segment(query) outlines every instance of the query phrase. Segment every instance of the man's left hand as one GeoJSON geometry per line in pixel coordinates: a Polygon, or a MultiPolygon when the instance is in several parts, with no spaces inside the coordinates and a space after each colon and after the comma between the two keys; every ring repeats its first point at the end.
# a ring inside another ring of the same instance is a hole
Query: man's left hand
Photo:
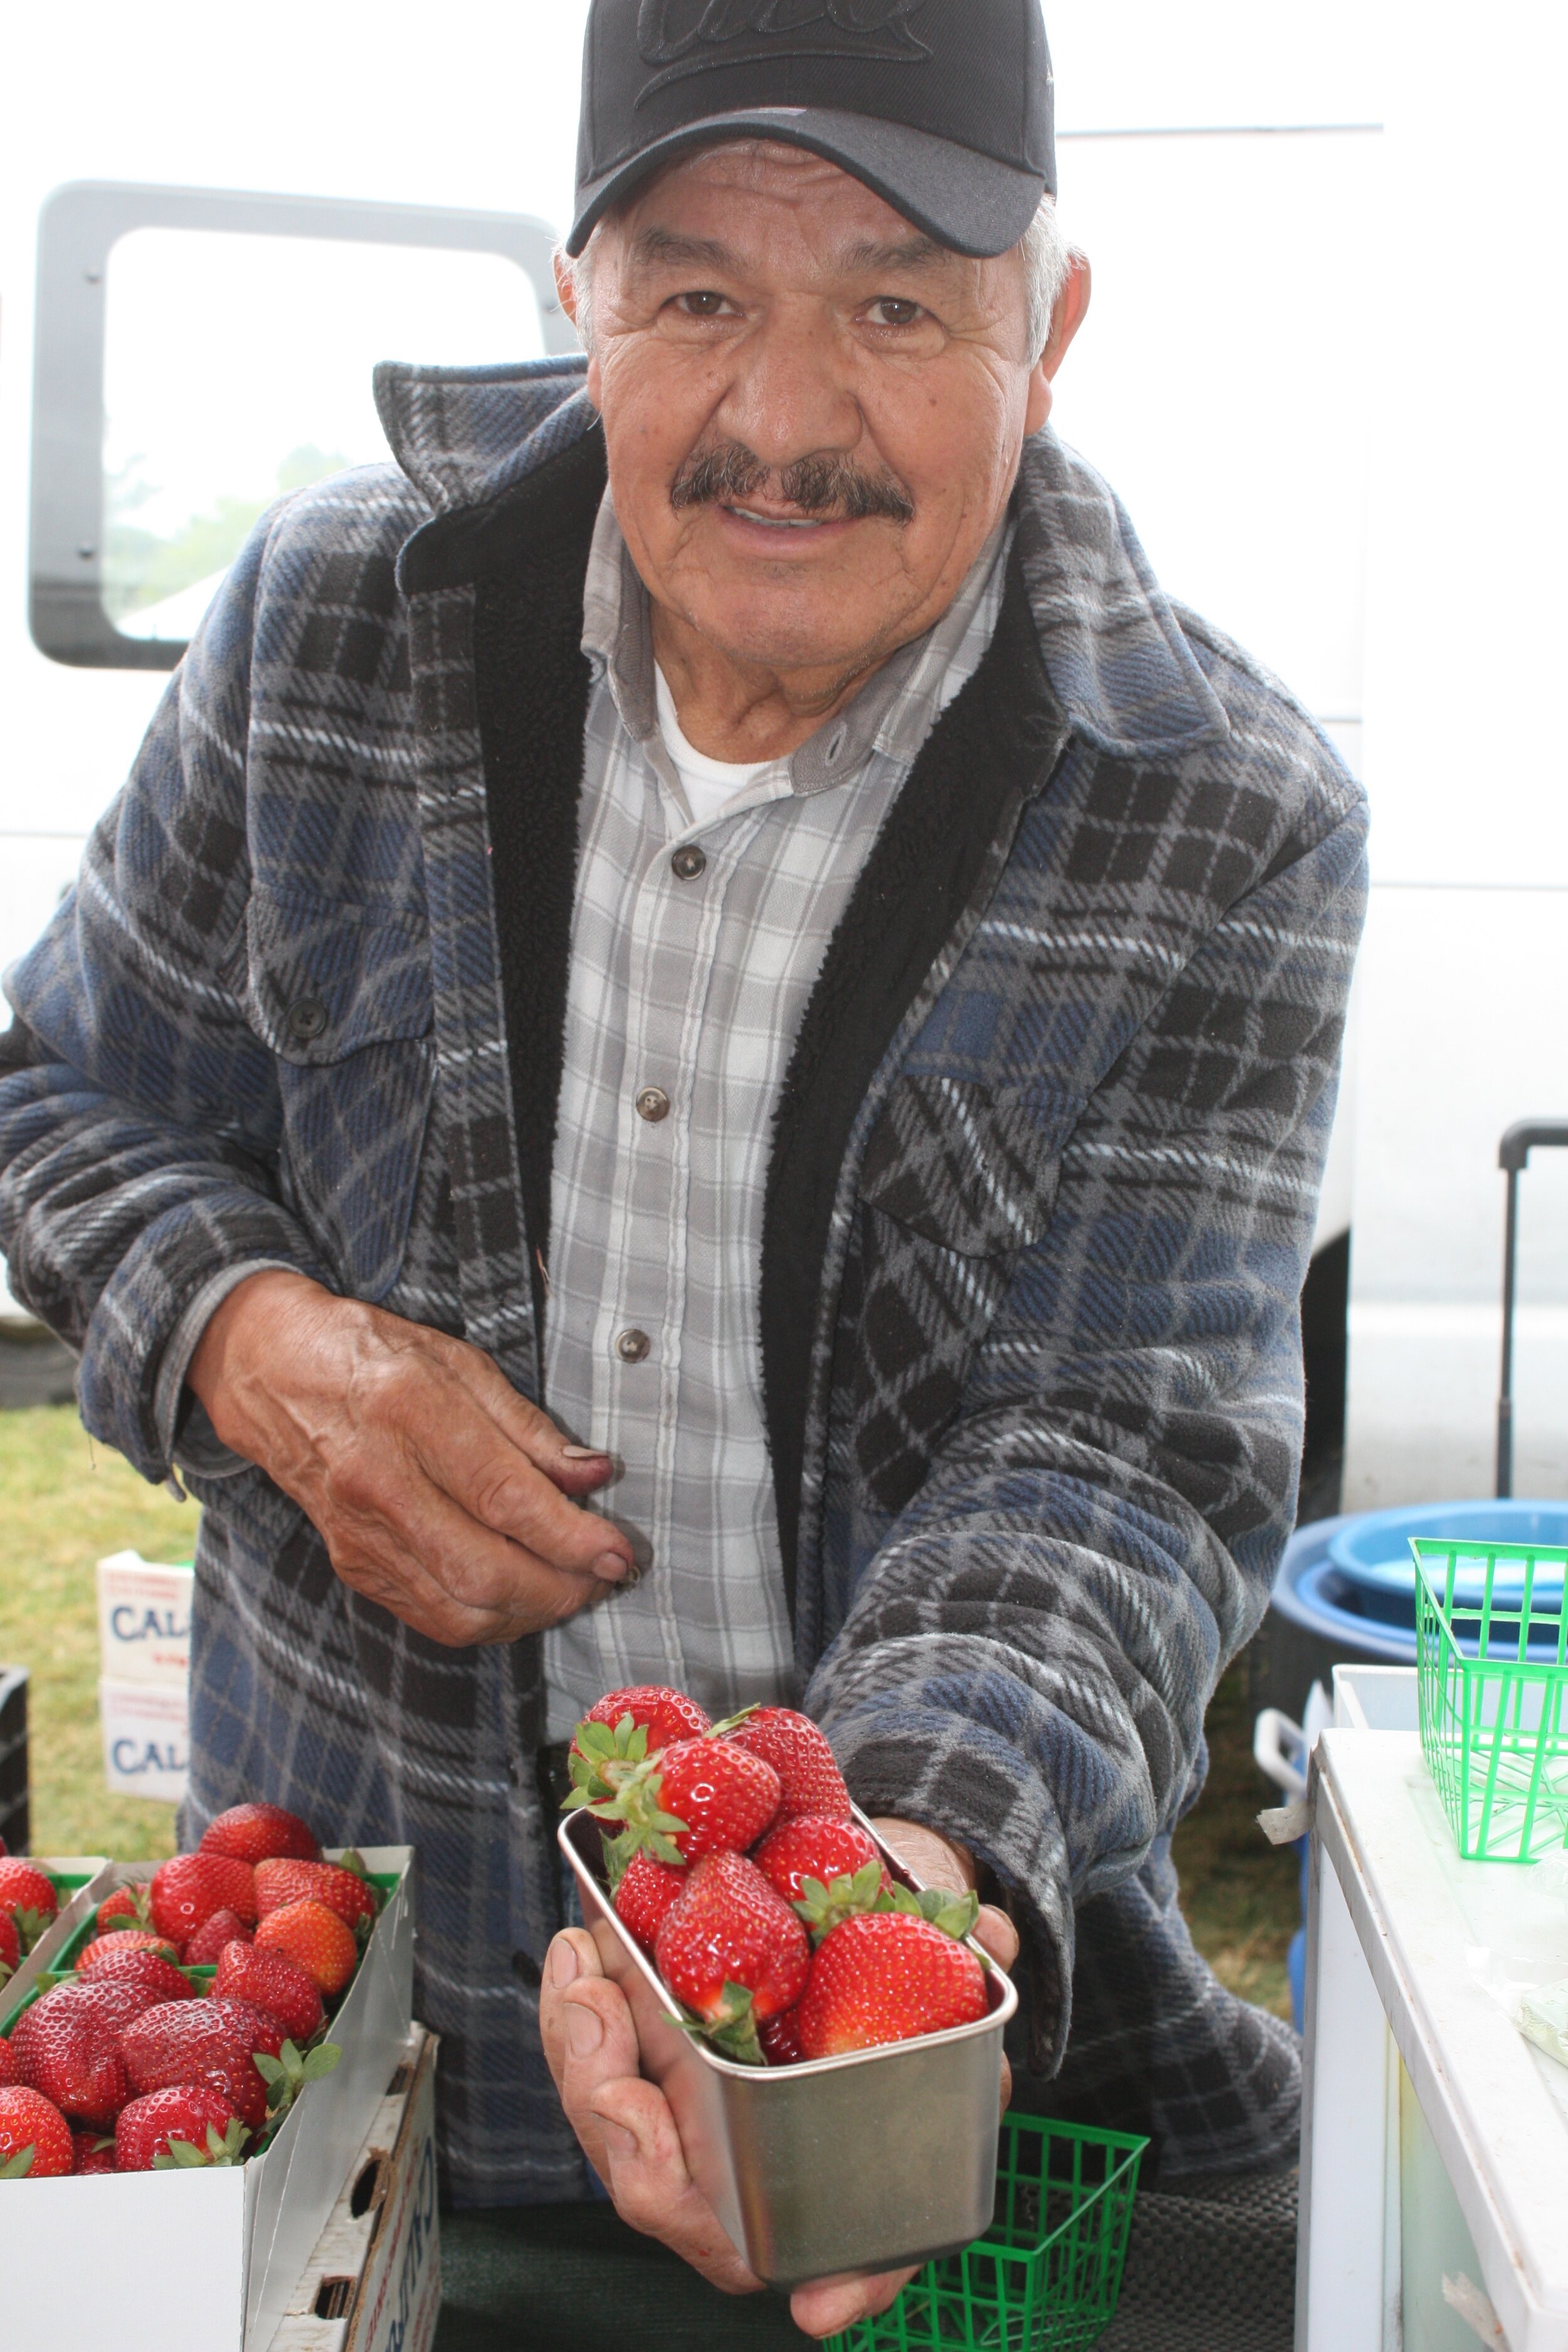
{"type": "MultiPolygon", "coordinates": [[[[604,1974],[592,1935],[575,1928],[553,1938],[543,1972],[540,2020],[544,2048],[565,2112],[623,2220],[668,2246],[723,2292],[746,2294],[760,2285],[689,2176],[673,2114],[661,2091],[640,2074],[635,2024],[624,1995],[604,1974]]],[[[886,2273],[846,2275],[810,2283],[793,2291],[790,2308],[795,2324],[807,2336],[823,2338],[886,2310],[915,2272],[906,2269],[886,2273]]],[[[973,1861],[964,1850],[922,1826],[884,1818],[873,1823],[879,1835],[920,1882],[961,1894],[976,1883],[973,1861]]],[[[1005,1969],[1016,1959],[1019,1939],[1005,1912],[984,1906],[973,1928],[976,1938],[1005,1969]]],[[[1004,2060],[1003,2105],[1010,2089],[1004,2060]]]]}

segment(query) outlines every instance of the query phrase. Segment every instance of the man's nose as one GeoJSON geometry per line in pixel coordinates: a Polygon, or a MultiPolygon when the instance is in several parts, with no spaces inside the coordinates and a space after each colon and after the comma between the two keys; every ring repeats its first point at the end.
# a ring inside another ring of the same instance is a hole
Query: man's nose
{"type": "Polygon", "coordinates": [[[736,346],[734,372],[714,421],[721,433],[742,442],[777,474],[803,457],[856,450],[863,438],[864,422],[833,332],[825,331],[821,319],[783,309],[768,317],[736,346]]]}

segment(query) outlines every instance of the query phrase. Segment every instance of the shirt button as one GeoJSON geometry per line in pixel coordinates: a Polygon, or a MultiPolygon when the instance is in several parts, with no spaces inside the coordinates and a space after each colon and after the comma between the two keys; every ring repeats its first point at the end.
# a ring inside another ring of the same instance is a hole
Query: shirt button
{"type": "Polygon", "coordinates": [[[647,1333],[638,1328],[631,1328],[624,1330],[618,1335],[615,1342],[616,1352],[622,1360],[628,1363],[642,1362],[650,1353],[651,1341],[647,1333]]]}
{"type": "Polygon", "coordinates": [[[678,847],[672,854],[670,862],[672,870],[677,878],[687,882],[697,878],[705,871],[707,860],[704,851],[696,844],[686,844],[678,847]]]}
{"type": "Polygon", "coordinates": [[[650,1123],[661,1122],[670,1112],[670,1100],[665,1090],[657,1087],[647,1087],[639,1091],[636,1097],[636,1108],[638,1117],[650,1123]]]}
{"type": "Polygon", "coordinates": [[[309,1043],[320,1037],[328,1026],[329,1016],[326,1006],[320,999],[304,996],[288,1008],[285,1024],[289,1035],[297,1042],[309,1043]]]}

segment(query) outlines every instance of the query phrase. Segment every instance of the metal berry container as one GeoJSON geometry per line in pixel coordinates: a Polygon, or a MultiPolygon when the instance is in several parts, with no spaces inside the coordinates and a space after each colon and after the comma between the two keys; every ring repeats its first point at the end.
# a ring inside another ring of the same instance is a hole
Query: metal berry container
{"type": "MultiPolygon", "coordinates": [[[[562,1822],[558,1839],[575,1875],[584,1919],[606,1974],[624,1992],[634,2014],[646,2076],[661,2087],[673,2110],[690,2172],[755,2274],[783,2289],[841,2272],[901,2268],[965,2246],[991,2225],[994,2196],[1003,2033],[1018,2000],[1008,1977],[988,1964],[989,2013],[972,2024],[900,2043],[775,2070],[736,2064],[671,2022],[673,2000],[612,1908],[600,1862],[601,1833],[592,1817],[579,1811],[562,1822]]],[[[891,1875],[918,1891],[920,1884],[878,1840],[891,1875]]],[[[857,1810],[855,1819],[875,1838],[870,1822],[857,1810]]]]}

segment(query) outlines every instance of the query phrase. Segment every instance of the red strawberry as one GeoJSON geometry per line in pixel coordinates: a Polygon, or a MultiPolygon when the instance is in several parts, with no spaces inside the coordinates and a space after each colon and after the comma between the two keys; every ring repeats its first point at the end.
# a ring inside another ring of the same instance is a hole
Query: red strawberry
{"type": "Polygon", "coordinates": [[[74,2156],[73,2171],[78,2176],[114,2172],[116,2168],[115,2138],[89,2128],[72,2133],[74,2156]]]}
{"type": "Polygon", "coordinates": [[[805,2058],[799,2039],[799,2004],[763,2021],[758,2030],[758,2036],[767,2065],[773,2066],[799,2063],[805,2058]]]}
{"type": "Polygon", "coordinates": [[[363,1919],[373,1923],[377,1913],[374,1894],[364,1879],[339,1864],[277,1858],[260,1863],[255,1873],[258,1912],[260,1919],[289,1904],[310,1899],[332,1910],[353,1928],[363,1919]]]}
{"type": "Polygon", "coordinates": [[[656,1961],[668,1988],[705,2023],[709,2037],[726,2054],[750,2063],[763,2063],[756,2029],[762,2021],[796,2003],[807,1981],[811,1953],[805,1928],[744,1854],[718,1851],[702,1858],[690,1871],[689,1886],[668,1914],[656,1937],[656,1961]]]}
{"type": "Polygon", "coordinates": [[[201,2081],[165,2087],[129,2102],[119,2118],[110,2168],[124,2171],[172,2168],[183,2165],[234,2165],[248,2134],[226,2092],[216,2083],[201,2081]],[[190,2152],[183,2157],[174,2152],[175,2143],[190,2152]]]}
{"type": "MultiPolygon", "coordinates": [[[[90,1972],[84,1968],[79,1969],[79,1983],[96,1989],[109,1984],[132,1986],[146,1996],[144,2007],[163,2001],[195,1998],[195,1990],[186,1975],[158,1950],[130,1949],[104,1953],[90,1972]]],[[[90,1948],[101,1950],[101,1938],[99,1946],[90,1948]]]]}
{"type": "Polygon", "coordinates": [[[150,1954],[171,1963],[175,1959],[175,1948],[167,1938],[159,1937],[148,1929],[115,1930],[98,1937],[85,1948],[75,1964],[79,1975],[85,1979],[94,1979],[103,1972],[107,1964],[131,1954],[150,1954]]]}
{"type": "Polygon", "coordinates": [[[224,1907],[212,1914],[185,1943],[182,1957],[184,1964],[188,1967],[216,1963],[223,1949],[236,1939],[247,1944],[252,1940],[250,1929],[229,1908],[224,1907]]]}
{"type": "Polygon", "coordinates": [[[137,1882],[115,1890],[99,1907],[95,1923],[100,1931],[133,1929],[147,1929],[150,1926],[150,1883],[137,1882]]]}
{"type": "Polygon", "coordinates": [[[65,2177],[72,2171],[74,2154],[70,2127],[57,2107],[46,2097],[31,2088],[19,2086],[0,2090],[0,2179],[65,2177]]]}
{"type": "Polygon", "coordinates": [[[319,1858],[321,1847],[306,1822],[279,1807],[263,1802],[247,1802],[228,1809],[209,1823],[199,1843],[199,1851],[230,1856],[255,1864],[274,1857],[289,1857],[312,1861],[319,1858]]]}
{"type": "Polygon", "coordinates": [[[121,2045],[131,2086],[137,2095],[195,2081],[215,2084],[233,2100],[233,2109],[250,2128],[259,2128],[268,2114],[266,2086],[251,2058],[256,2049],[276,2057],[283,2041],[275,2021],[238,2001],[200,2000],[155,2006],[133,2021],[121,2034],[121,2045]]]}
{"type": "Polygon", "coordinates": [[[689,1874],[685,1866],[673,1866],[659,1862],[644,1853],[634,1853],[619,1881],[614,1895],[614,1906],[621,1921],[645,1949],[651,1951],[665,1916],[685,1891],[689,1874]]]}
{"type": "Polygon", "coordinates": [[[216,1853],[182,1854],[161,1864],[153,1875],[151,1891],[151,1922],[157,1931],[181,1946],[218,1909],[226,1907],[248,1926],[258,1917],[254,1872],[246,1862],[216,1853]]]}
{"type": "Polygon", "coordinates": [[[757,1865],[777,1892],[795,1907],[814,1932],[822,1934],[853,1911],[870,1909],[879,1893],[891,1885],[873,1838],[852,1821],[807,1814],[775,1825],[752,1856],[757,1865]],[[815,1884],[816,1894],[806,1894],[807,1882],[815,1884]]]}
{"type": "Polygon", "coordinates": [[[236,1939],[218,1957],[214,1982],[214,1995],[235,1998],[253,2003],[276,2020],[289,2038],[302,2046],[321,2029],[325,2018],[319,1987],[302,1969],[280,1951],[256,1948],[251,1943],[236,1939]]]}
{"type": "Polygon", "coordinates": [[[8,2087],[16,2083],[17,2078],[16,2061],[10,2040],[0,2036],[0,2087],[8,2087]]]}
{"type": "Polygon", "coordinates": [[[128,2084],[118,2044],[117,2030],[87,1990],[64,1984],[43,1995],[18,2018],[11,2038],[19,2082],[42,2095],[64,2114],[93,2126],[110,2126],[128,2095],[128,2084]]]}
{"type": "Polygon", "coordinates": [[[777,1774],[763,1760],[728,1742],[705,1737],[675,1744],[644,1762],[609,1767],[616,1779],[615,1795],[591,1803],[589,1810],[603,1822],[626,1824],[607,1850],[613,1877],[639,1849],[671,1865],[718,1852],[743,1853],[771,1823],[778,1809],[780,1785],[777,1774]]]}
{"type": "Polygon", "coordinates": [[[34,1864],[21,1857],[0,1857],[0,1910],[10,1914],[24,1950],[30,1949],[55,1917],[58,1908],[57,1889],[51,1878],[34,1864]]]}
{"type": "Polygon", "coordinates": [[[21,1958],[21,1939],[16,1925],[9,1912],[0,1910],[0,1984],[19,1965],[21,1958]]]}
{"type": "Polygon", "coordinates": [[[289,1903],[269,1914],[258,1927],[254,1948],[280,1952],[308,1974],[324,1995],[331,1997],[342,1991],[353,1975],[358,1959],[358,1947],[352,1930],[337,1913],[310,1899],[289,1903]]]}
{"type": "Polygon", "coordinates": [[[851,1808],[847,1789],[826,1737],[810,1718],[795,1710],[777,1706],[756,1708],[737,1720],[732,1729],[718,1727],[721,1737],[767,1761],[779,1776],[783,1791],[778,1814],[781,1822],[805,1815],[850,1819],[851,1808]]]}
{"type": "Polygon", "coordinates": [[[710,1725],[705,1711],[684,1694],[664,1685],[637,1685],[609,1693],[598,1700],[576,1727],[568,1758],[570,1776],[579,1803],[613,1797],[622,1776],[605,1770],[606,1765],[630,1766],[661,1752],[666,1747],[707,1734],[710,1725]]]}
{"type": "Polygon", "coordinates": [[[985,1976],[973,1950],[924,1917],[892,1910],[853,1916],[834,1928],[816,1952],[808,1987],[800,2003],[799,2041],[806,2058],[815,2059],[898,2042],[972,2022],[987,2013],[985,1976]]]}

